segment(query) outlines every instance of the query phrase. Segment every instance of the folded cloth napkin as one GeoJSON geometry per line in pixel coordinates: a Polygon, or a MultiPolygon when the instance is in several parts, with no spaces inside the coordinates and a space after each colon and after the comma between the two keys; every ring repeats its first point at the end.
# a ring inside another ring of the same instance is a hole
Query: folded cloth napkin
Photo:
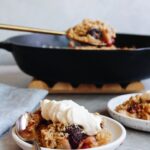
{"type": "Polygon", "coordinates": [[[10,128],[15,122],[21,114],[31,111],[37,107],[39,103],[48,93],[49,92],[45,90],[33,89],[18,88],[10,86],[4,84],[0,84],[0,136],[10,128]]]}

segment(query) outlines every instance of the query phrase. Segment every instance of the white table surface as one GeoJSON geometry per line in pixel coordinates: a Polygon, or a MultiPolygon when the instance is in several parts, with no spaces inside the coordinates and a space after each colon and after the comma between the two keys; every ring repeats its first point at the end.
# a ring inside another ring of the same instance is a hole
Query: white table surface
{"type": "MultiPolygon", "coordinates": [[[[92,112],[99,112],[102,114],[108,115],[107,112],[106,107],[108,100],[117,95],[48,95],[48,98],[53,99],[59,100],[62,99],[71,99],[82,105],[83,105],[87,108],[92,112]]],[[[139,131],[127,128],[127,137],[125,141],[118,149],[119,150],[150,150],[150,133],[144,132],[139,131]]],[[[16,66],[0,66],[0,83],[4,83],[15,86],[20,87],[26,87],[28,83],[32,80],[32,77],[29,76],[25,74],[16,66]]],[[[0,138],[0,150],[21,150],[15,143],[11,137],[10,131],[0,138]]],[[[150,79],[146,79],[148,80],[141,81],[143,82],[145,86],[145,90],[146,90],[150,89],[150,79]]]]}

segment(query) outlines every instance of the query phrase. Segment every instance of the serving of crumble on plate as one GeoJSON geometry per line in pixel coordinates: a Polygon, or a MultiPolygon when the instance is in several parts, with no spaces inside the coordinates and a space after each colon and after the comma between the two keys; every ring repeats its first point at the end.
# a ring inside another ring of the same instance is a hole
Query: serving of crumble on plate
{"type": "MultiPolygon", "coordinates": [[[[19,134],[23,137],[30,140],[32,139],[36,139],[41,147],[45,148],[54,149],[99,149],[108,150],[113,149],[119,146],[121,142],[123,142],[126,136],[126,132],[123,126],[117,122],[107,117],[101,115],[97,113],[91,113],[84,107],[79,105],[71,100],[63,100],[61,101],[49,100],[46,99],[41,102],[41,108],[36,111],[30,114],[30,118],[27,126],[25,130],[21,131],[19,134]]],[[[29,150],[24,146],[33,147],[29,143],[22,141],[15,133],[15,129],[13,129],[12,134],[15,141],[22,147],[26,150],[29,150]]]]}
{"type": "Polygon", "coordinates": [[[150,93],[148,90],[147,92],[141,93],[126,94],[124,95],[118,96],[110,100],[107,105],[109,114],[115,119],[122,123],[123,124],[131,128],[133,128],[139,130],[150,132],[150,93]]]}

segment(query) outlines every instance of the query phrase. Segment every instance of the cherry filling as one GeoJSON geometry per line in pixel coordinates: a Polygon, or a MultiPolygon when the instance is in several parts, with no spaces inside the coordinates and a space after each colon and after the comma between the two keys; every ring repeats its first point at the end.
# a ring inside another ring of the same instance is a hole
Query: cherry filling
{"type": "Polygon", "coordinates": [[[89,34],[96,39],[100,39],[102,37],[102,33],[100,32],[101,31],[95,28],[90,29],[87,33],[88,34],[89,34]]]}
{"type": "Polygon", "coordinates": [[[127,108],[127,111],[130,113],[134,113],[142,111],[142,105],[135,102],[132,102],[132,105],[127,108]]]}
{"type": "Polygon", "coordinates": [[[79,126],[75,125],[72,125],[68,127],[66,131],[69,135],[68,138],[70,144],[73,149],[76,149],[82,140],[86,138],[88,136],[86,134],[82,132],[82,130],[79,126]]]}
{"type": "Polygon", "coordinates": [[[95,38],[95,39],[99,39],[105,43],[108,45],[106,46],[111,46],[115,41],[115,40],[113,37],[112,39],[108,41],[109,40],[105,39],[105,36],[104,38],[102,33],[99,29],[93,28],[91,28],[91,29],[87,31],[87,35],[88,34],[95,38]]]}
{"type": "Polygon", "coordinates": [[[100,39],[105,43],[108,45],[106,46],[111,46],[115,43],[115,39],[113,37],[112,39],[108,41],[104,38],[100,39]]]}

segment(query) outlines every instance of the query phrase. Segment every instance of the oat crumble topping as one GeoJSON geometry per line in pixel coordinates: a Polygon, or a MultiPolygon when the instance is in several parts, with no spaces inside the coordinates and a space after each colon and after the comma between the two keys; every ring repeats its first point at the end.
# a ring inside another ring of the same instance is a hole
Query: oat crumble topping
{"type": "Polygon", "coordinates": [[[21,136],[30,140],[31,139],[36,139],[38,142],[40,146],[48,148],[59,149],[79,149],[90,148],[103,145],[108,143],[111,139],[111,133],[105,129],[104,128],[105,125],[102,123],[100,123],[101,128],[104,129],[95,135],[91,136],[87,135],[84,133],[84,129],[80,126],[76,125],[65,125],[59,122],[53,123],[52,121],[48,121],[44,120],[41,116],[41,111],[39,110],[31,114],[31,116],[29,120],[29,123],[26,129],[20,132],[20,134],[21,136]]]}
{"type": "Polygon", "coordinates": [[[111,46],[114,42],[116,37],[116,35],[115,31],[111,27],[107,25],[103,22],[98,20],[84,19],[82,22],[71,28],[67,30],[67,36],[71,39],[73,39],[80,42],[86,43],[97,46],[100,45],[107,45],[111,46]]]}
{"type": "Polygon", "coordinates": [[[128,99],[130,100],[128,100],[122,104],[118,106],[117,106],[115,110],[120,113],[127,116],[140,119],[149,120],[150,120],[150,99],[144,98],[143,95],[135,95],[137,96],[133,96],[128,99]]]}

